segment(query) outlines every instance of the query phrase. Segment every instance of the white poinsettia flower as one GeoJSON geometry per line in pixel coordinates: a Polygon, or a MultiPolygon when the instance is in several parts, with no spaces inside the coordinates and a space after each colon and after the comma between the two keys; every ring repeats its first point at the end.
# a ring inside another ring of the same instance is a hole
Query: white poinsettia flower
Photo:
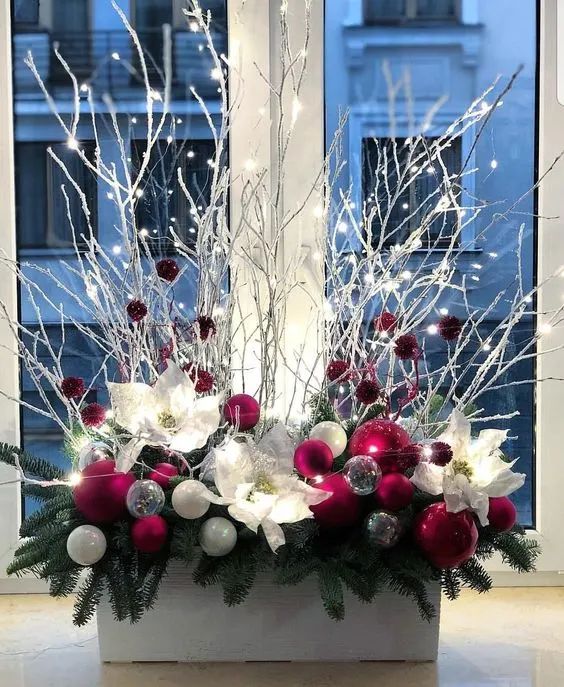
{"type": "Polygon", "coordinates": [[[214,478],[216,487],[222,498],[229,501],[229,514],[255,532],[261,527],[272,550],[276,551],[286,540],[280,524],[297,522],[314,516],[309,506],[318,504],[329,497],[330,493],[312,487],[300,479],[293,472],[294,445],[284,426],[279,422],[256,444],[250,439],[241,441],[231,438],[224,446],[214,450],[215,470],[214,478]]]}
{"type": "Polygon", "coordinates": [[[133,436],[129,443],[120,450],[117,461],[117,469],[126,472],[130,470],[145,445],[166,446],[171,450],[186,453],[205,445],[210,435],[217,430],[221,419],[220,409],[221,395],[216,395],[197,398],[194,383],[185,372],[170,360],[166,369],[158,378],[153,387],[143,383],[108,383],[108,387],[115,421],[133,436]]]}
{"type": "Polygon", "coordinates": [[[419,463],[411,480],[420,490],[433,495],[444,495],[447,511],[456,512],[469,509],[475,512],[482,526],[488,525],[489,498],[494,497],[508,496],[522,486],[526,478],[525,474],[512,472],[512,468],[516,461],[506,462],[499,448],[507,436],[507,431],[490,429],[481,431],[476,439],[472,439],[470,423],[466,417],[458,411],[453,411],[450,418],[448,428],[437,440],[448,444],[452,448],[453,458],[444,468],[428,462],[419,463]]]}

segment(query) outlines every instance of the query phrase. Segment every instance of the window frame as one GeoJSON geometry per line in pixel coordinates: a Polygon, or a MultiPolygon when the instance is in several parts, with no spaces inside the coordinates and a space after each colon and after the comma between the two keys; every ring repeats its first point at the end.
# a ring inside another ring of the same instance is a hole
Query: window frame
{"type": "MultiPolygon", "coordinates": [[[[563,584],[557,571],[564,570],[564,546],[560,523],[564,517],[564,501],[561,497],[560,439],[557,430],[560,424],[561,393],[555,381],[537,384],[536,446],[537,450],[537,527],[530,533],[540,540],[543,552],[538,565],[539,573],[522,576],[507,571],[500,560],[493,560],[488,566],[496,581],[506,585],[563,584]]],[[[324,119],[323,60],[324,43],[323,0],[312,0],[311,40],[308,52],[309,68],[302,104],[307,116],[300,118],[288,159],[297,173],[288,177],[284,191],[284,201],[288,207],[302,196],[300,191],[310,180],[324,157],[324,119]]],[[[243,79],[255,77],[257,66],[273,76],[276,72],[276,38],[279,0],[230,0],[228,6],[229,46],[239,51],[238,69],[243,79]]],[[[562,2],[557,16],[558,0],[544,0],[539,17],[539,168],[543,173],[554,160],[554,151],[564,149],[564,130],[561,126],[563,110],[557,99],[557,25],[564,22],[562,2]]],[[[0,178],[6,201],[0,205],[0,219],[5,230],[0,233],[0,246],[15,259],[15,218],[10,27],[10,12],[5,3],[0,9],[0,88],[7,96],[0,112],[0,178]]],[[[256,112],[267,100],[267,85],[259,82],[256,89],[248,90],[230,135],[230,163],[235,178],[247,159],[250,140],[262,164],[272,171],[275,164],[269,118],[265,116],[258,127],[250,128],[248,123],[256,121],[256,112]]],[[[564,254],[564,237],[547,218],[564,215],[564,195],[560,192],[564,178],[564,166],[559,166],[543,181],[538,196],[538,281],[560,268],[564,254]]],[[[4,577],[6,564],[18,540],[17,532],[20,518],[19,485],[15,483],[0,489],[0,592],[46,589],[43,582],[28,579],[8,580],[4,577]]],[[[295,254],[296,244],[303,257],[301,278],[311,303],[321,310],[324,302],[324,280],[321,266],[314,258],[315,247],[324,239],[320,228],[303,236],[296,221],[289,228],[285,238],[289,254],[295,254]]],[[[546,358],[543,353],[564,342],[564,328],[539,341],[538,380],[559,377],[564,366],[564,349],[546,358]]],[[[293,328],[303,327],[311,311],[301,293],[289,305],[283,344],[291,357],[293,328]]],[[[0,439],[17,444],[19,440],[19,414],[16,404],[0,396],[0,413],[4,420],[0,428],[0,439]]],[[[5,387],[13,396],[19,392],[17,359],[0,346],[0,364],[5,372],[5,387]]],[[[296,35],[303,27],[303,0],[288,0],[290,32],[296,35]]],[[[13,315],[17,315],[17,298],[15,280],[1,279],[0,293],[13,315]]],[[[561,302],[561,287],[554,281],[539,298],[539,310],[544,311],[561,302]]],[[[231,217],[236,222],[240,210],[238,203],[239,185],[234,183],[231,195],[231,217]]],[[[10,347],[14,345],[7,327],[0,322],[0,342],[10,347]]],[[[0,479],[14,479],[16,473],[10,468],[0,465],[0,479]]],[[[286,372],[281,389],[292,389],[293,379],[286,372]]],[[[312,336],[311,349],[303,355],[316,354],[318,343],[312,336]]],[[[349,0],[349,9],[359,6],[357,0],[349,0]]],[[[319,200],[313,196],[310,201],[312,209],[319,200]]],[[[245,292],[240,301],[245,304],[245,292]]]]}
{"type": "MultiPolygon", "coordinates": [[[[55,193],[60,195],[61,191],[55,184],[53,174],[57,163],[52,159],[47,151],[48,146],[61,148],[65,145],[59,141],[36,140],[15,142],[14,151],[14,158],[17,158],[19,148],[35,146],[45,155],[41,162],[45,164],[45,193],[46,197],[44,205],[46,222],[45,226],[44,241],[21,246],[19,250],[20,255],[46,254],[66,252],[74,254],[74,248],[72,240],[66,241],[60,240],[62,245],[57,245],[56,228],[59,223],[56,213],[55,193]],[[50,237],[53,237],[53,245],[49,244],[50,237]]],[[[94,186],[89,191],[85,191],[87,198],[91,200],[91,209],[90,221],[95,238],[98,233],[98,214],[99,192],[97,180],[93,176],[94,186]]],[[[81,148],[86,149],[91,148],[91,153],[87,152],[87,155],[94,154],[95,141],[88,139],[81,140],[81,148]]],[[[19,204],[17,184],[16,185],[16,220],[18,224],[17,209],[19,204]]],[[[76,226],[78,235],[85,229],[84,225],[83,227],[76,226]]],[[[67,225],[66,212],[62,222],[67,225]]],[[[75,193],[73,189],[69,189],[69,195],[75,193]]],[[[85,221],[82,213],[79,221],[85,221]]],[[[80,242],[77,248],[81,248],[80,242]]],[[[14,167],[17,168],[14,160],[14,167]]],[[[17,171],[21,174],[21,169],[17,171]]]]}

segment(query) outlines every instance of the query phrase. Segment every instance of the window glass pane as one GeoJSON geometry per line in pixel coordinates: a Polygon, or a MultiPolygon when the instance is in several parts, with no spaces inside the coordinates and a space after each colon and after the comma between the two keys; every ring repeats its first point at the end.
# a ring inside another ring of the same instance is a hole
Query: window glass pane
{"type": "MultiPolygon", "coordinates": [[[[352,192],[356,222],[368,217],[363,231],[372,231],[371,243],[387,255],[427,221],[418,250],[412,252],[399,283],[428,261],[439,265],[447,245],[461,252],[453,280],[466,286],[466,305],[460,292],[437,304],[436,310],[464,318],[466,308],[487,313],[459,361],[469,371],[461,377],[456,397],[461,398],[472,379],[473,359],[482,360],[500,337],[498,328],[509,312],[509,303],[516,293],[515,279],[521,254],[524,293],[533,288],[535,268],[535,195],[529,192],[535,181],[536,55],[537,2],[477,2],[478,16],[469,23],[462,23],[461,2],[416,0],[352,2],[359,11],[346,14],[342,3],[325,0],[325,82],[327,150],[339,128],[339,118],[346,109],[348,113],[342,136],[342,154],[347,166],[339,175],[333,203],[336,208],[342,193],[352,192]],[[514,84],[488,118],[475,145],[476,127],[470,127],[442,151],[443,167],[429,163],[428,159],[448,128],[502,74],[502,79],[486,97],[487,111],[519,65],[524,65],[514,84]],[[432,203],[436,205],[446,175],[452,179],[471,169],[477,170],[454,181],[461,212],[453,212],[448,203],[428,219],[431,206],[425,199],[437,192],[432,203]],[[492,307],[496,294],[505,290],[506,295],[492,307]],[[385,188],[400,188],[391,198],[385,188]],[[523,240],[518,251],[521,225],[523,240]]],[[[534,387],[517,381],[534,379],[533,361],[525,359],[505,373],[495,386],[509,384],[502,390],[491,390],[479,400],[485,416],[512,416],[476,427],[498,426],[510,430],[505,450],[529,476],[525,486],[514,495],[522,524],[534,524],[534,387]]],[[[504,356],[515,357],[528,343],[535,331],[535,317],[528,315],[509,334],[504,356]]],[[[362,247],[341,217],[335,227],[345,262],[354,265],[362,255],[362,247]]],[[[433,368],[440,368],[445,355],[445,342],[426,333],[431,322],[421,323],[427,358],[433,368]]],[[[392,285],[390,294],[366,305],[366,332],[374,335],[372,321],[396,286],[392,285]]],[[[336,296],[329,287],[328,300],[336,296]]]]}
{"type": "MultiPolygon", "coordinates": [[[[153,256],[176,251],[174,236],[178,236],[193,252],[197,239],[192,209],[178,185],[178,168],[199,209],[208,205],[213,142],[209,123],[191,88],[205,101],[211,120],[218,125],[221,105],[213,61],[202,32],[189,26],[181,8],[186,7],[184,0],[141,0],[120,4],[139,33],[143,48],[143,59],[136,53],[132,39],[108,0],[55,0],[43,3],[13,0],[13,51],[18,254],[24,269],[48,295],[33,303],[24,288],[20,294],[21,321],[27,332],[26,340],[30,344],[39,331],[38,308],[55,350],[64,343],[60,363],[65,376],[81,376],[92,389],[84,402],[106,402],[105,380],[96,377],[104,358],[84,332],[96,330],[95,318],[73,300],[73,294],[85,294],[84,280],[73,271],[85,254],[87,240],[94,239],[122,271],[127,269],[126,247],[117,229],[121,217],[114,191],[84,164],[81,157],[94,166],[98,157],[122,179],[139,171],[147,145],[146,92],[142,77],[143,61],[148,73],[154,104],[153,127],[163,111],[165,54],[168,41],[163,37],[163,24],[170,24],[171,110],[158,136],[132,208],[126,207],[126,223],[145,240],[153,256]],[[24,59],[31,50],[37,70],[67,126],[72,126],[73,89],[67,70],[53,53],[56,46],[78,80],[81,115],[75,134],[69,137],[62,131],[24,59]],[[59,302],[78,324],[67,326],[63,341],[57,309],[59,302]],[[90,92],[96,111],[94,123],[90,117],[87,96],[90,92]],[[51,273],[60,283],[57,288],[46,276],[51,273]],[[121,149],[116,140],[116,128],[124,142],[121,149]],[[72,225],[77,239],[74,247],[72,225]]],[[[26,409],[22,415],[23,446],[34,453],[68,466],[61,427],[47,417],[26,409]]],[[[183,314],[190,323],[195,315],[195,285],[199,276],[193,262],[174,256],[186,269],[173,292],[181,330],[183,314]]],[[[21,381],[23,398],[29,404],[45,411],[62,409],[58,396],[23,370],[21,381]]],[[[218,53],[227,53],[226,0],[203,0],[201,9],[213,12],[211,29],[218,53]]],[[[44,365],[49,366],[49,355],[45,350],[44,365]]]]}

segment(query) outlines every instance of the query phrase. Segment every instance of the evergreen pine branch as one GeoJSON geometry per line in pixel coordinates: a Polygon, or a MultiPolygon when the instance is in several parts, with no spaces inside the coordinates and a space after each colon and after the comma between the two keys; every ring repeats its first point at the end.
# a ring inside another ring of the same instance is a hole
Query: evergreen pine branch
{"type": "Polygon", "coordinates": [[[36,484],[31,484],[25,483],[21,485],[21,493],[24,498],[31,498],[41,503],[49,501],[60,494],[63,491],[68,490],[68,487],[64,485],[53,485],[44,487],[36,484]]]}
{"type": "Polygon", "coordinates": [[[170,549],[170,554],[172,558],[180,560],[186,565],[192,562],[196,552],[196,548],[198,541],[198,535],[200,524],[197,520],[183,520],[174,526],[171,538],[170,549]]]}
{"type": "Polygon", "coordinates": [[[145,578],[141,591],[142,593],[144,609],[149,610],[154,607],[158,597],[158,594],[162,581],[166,574],[168,566],[168,559],[164,557],[152,565],[145,578]]]}
{"type": "Polygon", "coordinates": [[[95,566],[90,571],[84,583],[78,591],[73,616],[73,623],[78,626],[83,626],[92,618],[101,599],[104,589],[104,568],[101,566],[95,566]]]}
{"type": "Polygon", "coordinates": [[[338,575],[345,585],[362,603],[371,603],[379,590],[378,585],[378,576],[363,573],[356,570],[347,565],[342,561],[335,561],[335,567],[338,575]]]}
{"type": "Polygon", "coordinates": [[[74,591],[79,580],[82,568],[78,564],[63,571],[52,574],[49,579],[49,592],[52,597],[67,597],[74,591]]]}
{"type": "Polygon", "coordinates": [[[213,557],[203,553],[202,554],[193,572],[193,581],[200,586],[205,587],[217,584],[220,580],[221,567],[224,563],[223,558],[219,557],[213,557]]]}
{"type": "Polygon", "coordinates": [[[29,537],[36,536],[38,530],[50,524],[55,520],[65,521],[77,516],[77,512],[75,508],[72,493],[66,490],[60,492],[38,510],[33,513],[23,521],[20,530],[20,537],[29,537]]]}
{"type": "Polygon", "coordinates": [[[461,591],[461,585],[458,572],[456,569],[447,569],[442,572],[441,583],[442,588],[448,599],[452,601],[457,599],[461,591]]]}
{"type": "Polygon", "coordinates": [[[514,532],[507,532],[497,535],[495,542],[495,548],[501,553],[503,561],[519,572],[534,572],[536,560],[540,552],[540,548],[537,542],[514,532]]]}
{"type": "Polygon", "coordinates": [[[67,477],[66,473],[59,467],[46,460],[36,457],[25,451],[19,448],[1,441],[0,446],[0,462],[16,467],[14,454],[17,454],[22,469],[28,476],[32,476],[46,481],[53,480],[62,480],[67,477]]]}
{"type": "Polygon", "coordinates": [[[461,580],[471,588],[481,593],[488,592],[491,588],[493,583],[491,577],[479,562],[473,558],[457,569],[461,580]]]}
{"type": "Polygon", "coordinates": [[[224,563],[219,572],[220,581],[222,585],[224,594],[223,593],[225,605],[232,606],[242,603],[248,595],[256,579],[257,569],[255,558],[251,549],[252,544],[248,546],[240,545],[224,558],[224,563]]]}
{"type": "Polygon", "coordinates": [[[327,563],[318,567],[317,573],[319,589],[323,605],[330,618],[337,621],[344,619],[345,611],[343,589],[341,581],[337,571],[331,563],[327,563]]]}

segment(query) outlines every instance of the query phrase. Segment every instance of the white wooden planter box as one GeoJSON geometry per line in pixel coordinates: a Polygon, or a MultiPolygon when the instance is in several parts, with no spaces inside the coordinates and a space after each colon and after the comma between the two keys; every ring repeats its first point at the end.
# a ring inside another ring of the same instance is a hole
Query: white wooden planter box
{"type": "MultiPolygon", "coordinates": [[[[156,606],[135,625],[115,621],[107,599],[100,605],[97,616],[101,660],[105,662],[161,661],[189,662],[250,661],[433,661],[437,659],[439,627],[439,615],[429,623],[421,618],[413,601],[390,592],[379,595],[372,604],[362,604],[349,594],[346,599],[346,618],[338,623],[328,618],[322,606],[315,579],[308,580],[299,586],[282,587],[265,580],[258,580],[246,601],[241,606],[225,607],[220,587],[202,588],[192,583],[189,570],[171,566],[168,576],[163,581],[156,606]]],[[[431,599],[439,611],[441,587],[433,585],[429,591],[431,599]]]]}

